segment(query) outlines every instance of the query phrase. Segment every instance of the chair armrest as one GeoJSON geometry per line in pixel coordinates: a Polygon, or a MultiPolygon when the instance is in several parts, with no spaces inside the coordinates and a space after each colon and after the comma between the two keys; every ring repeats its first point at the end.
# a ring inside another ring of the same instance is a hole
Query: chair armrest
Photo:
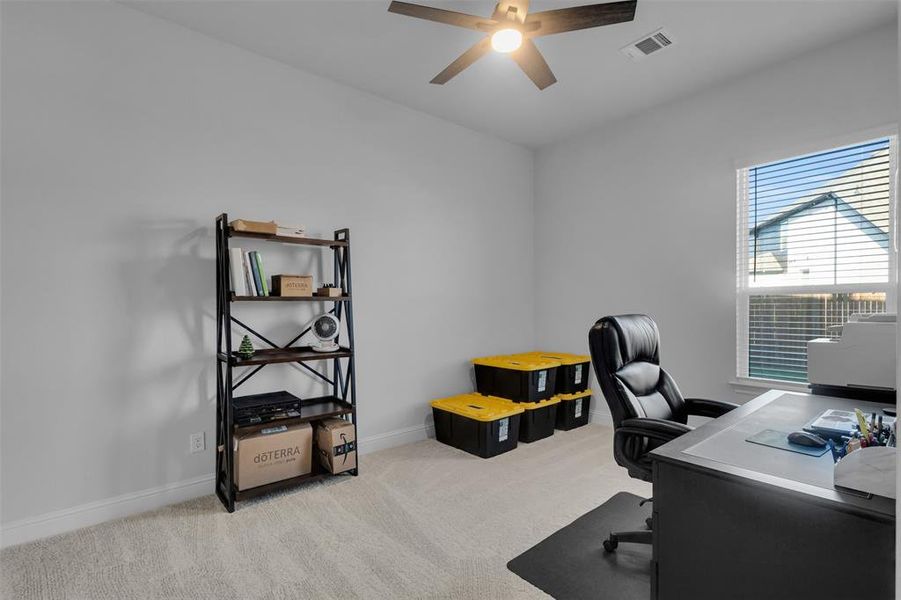
{"type": "Polygon", "coordinates": [[[692,431],[692,427],[676,422],[650,418],[630,418],[622,421],[614,433],[614,456],[617,464],[626,467],[632,477],[651,482],[652,473],[649,459],[647,455],[650,450],[674,439],[685,433],[692,431]]]}
{"type": "Polygon", "coordinates": [[[693,427],[678,422],[659,419],[647,418],[630,418],[622,421],[620,427],[616,429],[616,435],[641,437],[655,440],[663,442],[667,442],[685,433],[692,431],[693,427]]]}
{"type": "Polygon", "coordinates": [[[697,398],[689,398],[685,400],[687,413],[691,415],[707,417],[718,417],[740,406],[734,403],[722,401],[697,398]]]}

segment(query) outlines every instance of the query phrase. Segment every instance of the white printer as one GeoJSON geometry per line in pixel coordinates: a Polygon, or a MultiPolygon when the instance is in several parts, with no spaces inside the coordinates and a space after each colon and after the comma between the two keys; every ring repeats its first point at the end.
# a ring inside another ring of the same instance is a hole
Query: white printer
{"type": "Polygon", "coordinates": [[[896,315],[884,313],[870,314],[858,314],[854,313],[843,327],[839,338],[819,338],[808,341],[808,379],[814,393],[863,397],[870,395],[893,401],[896,384],[896,315]]]}

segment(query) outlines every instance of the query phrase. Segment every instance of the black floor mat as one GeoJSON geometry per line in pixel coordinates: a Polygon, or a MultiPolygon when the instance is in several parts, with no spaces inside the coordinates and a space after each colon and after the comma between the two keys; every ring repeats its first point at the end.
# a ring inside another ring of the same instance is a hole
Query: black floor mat
{"type": "Polygon", "coordinates": [[[641,498],[630,493],[620,492],[603,504],[552,535],[509,562],[507,566],[514,573],[558,600],[649,600],[650,594],[651,545],[622,542],[614,553],[605,553],[602,544],[611,531],[641,530],[645,528],[645,519],[651,515],[651,504],[639,507],[641,498]]]}

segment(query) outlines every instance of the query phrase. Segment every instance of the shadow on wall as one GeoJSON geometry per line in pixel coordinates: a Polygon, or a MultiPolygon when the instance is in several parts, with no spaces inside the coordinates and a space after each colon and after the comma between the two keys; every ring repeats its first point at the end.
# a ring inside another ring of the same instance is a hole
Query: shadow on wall
{"type": "MultiPolygon", "coordinates": [[[[277,346],[285,346],[312,323],[313,319],[331,307],[324,303],[287,303],[268,306],[260,303],[239,302],[231,304],[231,315],[254,329],[277,346]]],[[[329,249],[264,242],[255,242],[246,238],[234,238],[230,243],[230,248],[240,248],[245,251],[258,250],[264,257],[264,267],[270,286],[273,274],[313,275],[314,286],[334,282],[332,253],[329,249]]],[[[313,370],[329,377],[330,361],[319,361],[303,365],[289,363],[267,368],[251,379],[247,386],[234,393],[239,395],[284,388],[302,397],[332,394],[331,387],[311,374],[307,369],[313,370]],[[256,389],[261,381],[265,381],[262,389],[256,389]]],[[[233,322],[231,326],[233,351],[245,334],[249,336],[255,349],[269,349],[270,344],[233,322]]],[[[290,345],[311,345],[316,339],[309,332],[290,345]]],[[[232,381],[237,382],[254,369],[235,369],[232,381]]],[[[346,319],[342,319],[341,344],[347,344],[346,319]]],[[[213,314],[213,329],[210,340],[215,339],[215,314],[213,314]]],[[[210,400],[215,407],[215,388],[212,388],[210,400]]],[[[214,290],[215,281],[211,281],[209,289],[214,290]]]]}
{"type": "MultiPolygon", "coordinates": [[[[179,219],[128,222],[119,228],[119,234],[128,236],[116,246],[132,249],[132,256],[124,256],[119,264],[118,285],[128,330],[117,336],[116,371],[110,378],[122,392],[117,435],[125,436],[149,423],[159,432],[156,447],[146,449],[147,453],[162,452],[160,459],[141,461],[146,465],[154,465],[156,480],[180,481],[186,477],[184,452],[172,450],[173,446],[179,450],[190,431],[213,428],[210,420],[215,404],[215,367],[212,360],[215,325],[215,246],[212,226],[199,226],[198,221],[179,219]]],[[[135,466],[127,452],[115,453],[117,463],[109,472],[122,473],[135,466]]],[[[118,440],[123,449],[129,440],[118,440]]]]}
{"type": "Polygon", "coordinates": [[[422,423],[427,432],[427,437],[434,438],[434,421],[431,401],[446,397],[476,392],[476,383],[474,371],[471,360],[467,360],[443,365],[435,371],[436,375],[427,379],[426,386],[429,386],[431,381],[457,380],[461,371],[466,372],[470,385],[464,388],[449,390],[436,394],[428,387],[424,388],[421,397],[427,398],[425,411],[422,423]]]}

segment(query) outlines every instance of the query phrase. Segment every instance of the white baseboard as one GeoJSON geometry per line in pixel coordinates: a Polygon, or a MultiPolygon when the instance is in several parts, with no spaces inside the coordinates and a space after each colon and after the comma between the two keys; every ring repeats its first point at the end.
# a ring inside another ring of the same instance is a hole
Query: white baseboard
{"type": "Polygon", "coordinates": [[[212,493],[214,489],[214,475],[205,475],[200,477],[92,502],[23,519],[4,524],[0,533],[0,546],[7,547],[47,537],[162,507],[212,493]]]}
{"type": "Polygon", "coordinates": [[[608,408],[605,403],[604,405],[599,405],[589,411],[589,422],[603,425],[612,426],[612,416],[608,408]]]}
{"type": "MultiPolygon", "coordinates": [[[[79,529],[111,520],[126,517],[214,493],[214,476],[210,474],[188,480],[168,484],[80,505],[14,521],[4,524],[0,530],[0,547],[8,547],[79,529]]],[[[420,441],[435,436],[432,425],[421,425],[367,437],[360,440],[359,446],[361,455],[392,447],[420,441]]]]}
{"type": "Polygon", "coordinates": [[[427,425],[421,425],[397,430],[360,439],[359,448],[359,453],[363,455],[385,449],[408,444],[434,437],[434,427],[431,423],[427,425]]]}

